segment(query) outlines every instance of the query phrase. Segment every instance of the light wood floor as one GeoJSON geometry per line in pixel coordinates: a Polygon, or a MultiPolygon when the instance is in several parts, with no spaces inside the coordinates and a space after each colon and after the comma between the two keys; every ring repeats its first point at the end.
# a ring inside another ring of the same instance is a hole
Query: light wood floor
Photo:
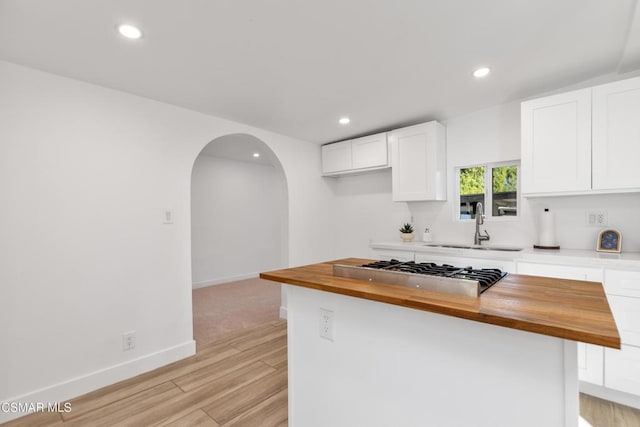
{"type": "MultiPolygon", "coordinates": [[[[197,350],[198,354],[192,357],[85,395],[71,401],[72,410],[69,414],[39,413],[6,423],[2,427],[127,426],[247,426],[263,427],[287,425],[287,382],[286,321],[277,321],[228,335],[197,350]]],[[[581,416],[594,427],[640,427],[640,411],[635,409],[581,394],[580,398],[581,416]]]]}
{"type": "Polygon", "coordinates": [[[6,423],[2,427],[35,426],[206,426],[287,426],[287,362],[286,321],[277,321],[228,335],[198,350],[195,356],[71,400],[71,413],[39,413],[6,423]]]}
{"type": "Polygon", "coordinates": [[[584,394],[580,394],[580,416],[594,427],[640,427],[640,410],[635,409],[627,406],[621,405],[584,394]]]}

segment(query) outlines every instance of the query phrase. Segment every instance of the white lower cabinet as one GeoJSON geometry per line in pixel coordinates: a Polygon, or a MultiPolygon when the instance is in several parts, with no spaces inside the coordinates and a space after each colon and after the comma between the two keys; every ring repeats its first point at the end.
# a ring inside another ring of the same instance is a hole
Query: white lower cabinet
{"type": "Polygon", "coordinates": [[[372,256],[374,259],[387,261],[393,259],[404,262],[414,261],[414,253],[407,251],[383,250],[376,249],[372,249],[372,256]]]}
{"type": "Polygon", "coordinates": [[[621,350],[611,349],[605,349],[605,365],[604,387],[640,396],[640,272],[632,271],[605,269],[605,288],[610,307],[615,319],[620,334],[622,346],[621,350]]]}
{"type": "Polygon", "coordinates": [[[600,284],[603,280],[603,270],[600,268],[592,268],[568,266],[564,265],[546,264],[527,262],[517,262],[517,273],[520,274],[541,276],[573,280],[580,280],[600,282],[600,284]]]}
{"type": "MultiPolygon", "coordinates": [[[[604,277],[603,270],[599,268],[591,268],[524,262],[517,262],[517,274],[533,275],[558,278],[563,279],[592,281],[597,282],[602,282],[604,277]]],[[[602,386],[604,383],[603,361],[604,357],[603,347],[595,345],[583,343],[578,343],[578,374],[580,380],[602,386]]]]}
{"type": "MultiPolygon", "coordinates": [[[[622,343],[625,344],[640,347],[640,299],[623,296],[609,295],[607,297],[618,328],[622,343]]],[[[638,362],[640,365],[640,358],[638,362]]]]}
{"type": "Polygon", "coordinates": [[[636,395],[640,395],[640,348],[632,346],[622,345],[622,350],[609,349],[605,349],[605,377],[604,386],[608,388],[636,395]]]}
{"type": "Polygon", "coordinates": [[[447,264],[459,267],[472,267],[476,269],[488,268],[499,269],[508,272],[515,272],[515,262],[508,260],[471,258],[467,257],[450,256],[442,255],[443,254],[434,255],[427,253],[415,253],[415,262],[432,262],[438,264],[447,264]]]}

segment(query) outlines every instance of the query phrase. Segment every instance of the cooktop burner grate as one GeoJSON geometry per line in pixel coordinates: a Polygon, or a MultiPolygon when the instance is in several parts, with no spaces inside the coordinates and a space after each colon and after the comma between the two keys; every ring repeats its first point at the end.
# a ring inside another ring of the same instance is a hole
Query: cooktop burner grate
{"type": "Polygon", "coordinates": [[[475,281],[480,284],[480,293],[484,292],[507,274],[498,269],[475,269],[472,267],[457,267],[445,264],[439,265],[432,263],[416,263],[413,261],[403,262],[393,259],[389,261],[379,261],[363,265],[361,267],[383,270],[424,275],[450,278],[457,279],[465,279],[475,281]]]}

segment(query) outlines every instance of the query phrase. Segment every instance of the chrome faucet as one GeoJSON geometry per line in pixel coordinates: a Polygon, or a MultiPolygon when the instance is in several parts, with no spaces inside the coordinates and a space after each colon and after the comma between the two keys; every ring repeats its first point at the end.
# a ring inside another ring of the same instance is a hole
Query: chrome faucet
{"type": "Polygon", "coordinates": [[[485,228],[484,235],[480,233],[480,227],[484,222],[485,216],[483,212],[483,207],[482,203],[478,202],[476,206],[476,212],[475,217],[476,223],[476,227],[474,239],[474,245],[480,245],[482,241],[488,240],[491,238],[485,228]]]}

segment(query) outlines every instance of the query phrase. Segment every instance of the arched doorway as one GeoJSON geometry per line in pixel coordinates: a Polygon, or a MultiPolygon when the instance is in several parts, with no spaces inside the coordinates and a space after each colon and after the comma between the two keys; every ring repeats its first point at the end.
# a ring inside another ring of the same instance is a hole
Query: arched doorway
{"type": "Polygon", "coordinates": [[[278,158],[263,141],[249,134],[229,134],[215,139],[205,146],[194,162],[191,180],[191,231],[194,320],[194,337],[199,346],[236,329],[240,329],[278,318],[280,310],[280,285],[257,280],[258,272],[286,267],[288,258],[288,203],[286,178],[278,158]]]}

